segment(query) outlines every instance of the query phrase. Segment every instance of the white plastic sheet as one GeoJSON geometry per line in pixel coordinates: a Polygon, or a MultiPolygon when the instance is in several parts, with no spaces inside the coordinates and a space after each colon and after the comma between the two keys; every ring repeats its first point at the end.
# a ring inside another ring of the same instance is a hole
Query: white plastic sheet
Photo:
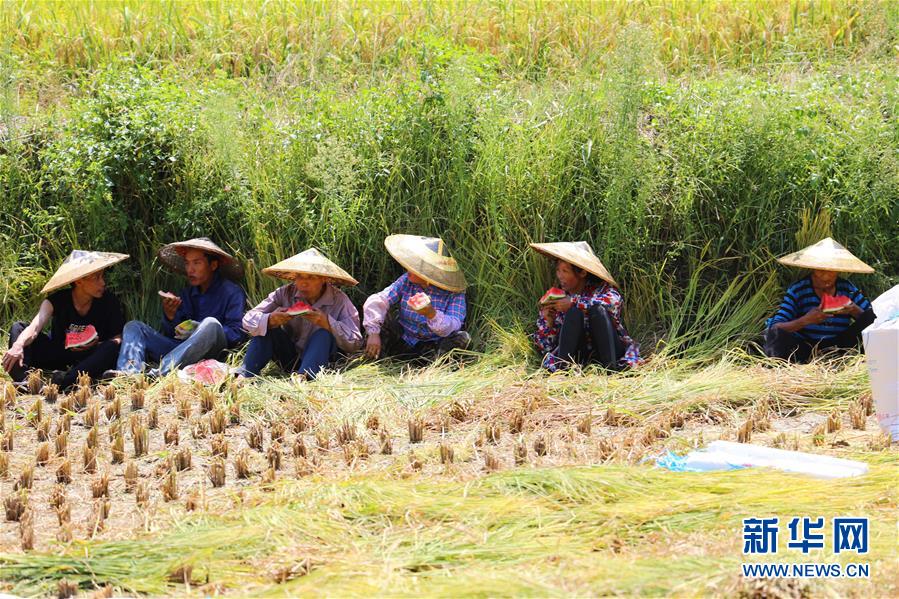
{"type": "Polygon", "coordinates": [[[877,317],[874,323],[865,329],[862,334],[877,419],[882,430],[890,434],[893,441],[899,441],[899,284],[880,296],[871,303],[877,317]]]}

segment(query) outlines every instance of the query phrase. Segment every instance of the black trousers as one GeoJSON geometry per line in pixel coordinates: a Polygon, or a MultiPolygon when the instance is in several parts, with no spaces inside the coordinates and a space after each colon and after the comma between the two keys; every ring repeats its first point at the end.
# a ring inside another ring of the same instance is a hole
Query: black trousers
{"type": "Polygon", "coordinates": [[[419,342],[412,346],[408,345],[402,338],[402,330],[395,316],[391,312],[387,317],[381,331],[382,343],[382,357],[390,357],[402,360],[408,360],[421,363],[431,361],[455,349],[467,349],[471,342],[471,337],[466,331],[460,330],[438,340],[419,342]]]}
{"type": "MultiPolygon", "coordinates": [[[[54,340],[41,331],[31,344],[24,348],[24,367],[16,367],[10,374],[14,381],[23,381],[29,369],[57,370],[64,372],[59,384],[62,389],[66,389],[74,385],[80,372],[88,373],[93,379],[101,378],[104,371],[115,368],[120,345],[112,340],[103,341],[91,348],[81,351],[66,350],[62,341],[54,340]]],[[[10,332],[10,346],[18,339],[28,324],[23,322],[17,322],[12,325],[10,332]]]]}
{"type": "Polygon", "coordinates": [[[596,363],[607,369],[619,370],[619,361],[625,352],[626,348],[616,329],[607,310],[597,304],[589,309],[587,314],[574,305],[565,313],[563,322],[559,335],[559,343],[556,355],[569,362],[585,366],[591,363],[596,363]],[[588,319],[589,326],[585,327],[585,319],[588,319]],[[588,334],[592,352],[588,347],[588,334]]]}
{"type": "Polygon", "coordinates": [[[846,329],[836,336],[814,343],[805,340],[788,331],[773,327],[767,329],[765,337],[764,351],[767,356],[800,363],[808,363],[815,353],[838,352],[856,348],[861,349],[861,334],[864,328],[872,324],[876,317],[872,309],[868,309],[846,329]]]}

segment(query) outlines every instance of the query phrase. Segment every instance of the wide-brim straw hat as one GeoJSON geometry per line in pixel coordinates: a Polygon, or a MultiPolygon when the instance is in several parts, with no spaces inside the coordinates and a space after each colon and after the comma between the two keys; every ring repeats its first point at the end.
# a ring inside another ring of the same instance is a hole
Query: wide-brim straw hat
{"type": "Polygon", "coordinates": [[[105,269],[128,258],[127,254],[78,250],[73,250],[42,289],[41,293],[46,294],[66,286],[79,279],[105,269]]]}
{"type": "Polygon", "coordinates": [[[386,249],[395,260],[407,270],[435,286],[448,291],[456,293],[464,291],[467,286],[465,278],[456,261],[450,254],[442,239],[438,238],[403,234],[389,235],[384,242],[386,249]]]}
{"type": "Polygon", "coordinates": [[[873,268],[862,261],[833,239],[829,237],[798,251],[777,259],[780,263],[789,266],[815,270],[823,270],[839,272],[869,274],[875,272],[873,268]]]}
{"type": "Polygon", "coordinates": [[[224,276],[231,279],[240,279],[243,274],[243,269],[236,259],[208,238],[203,237],[171,243],[164,246],[158,251],[158,256],[163,265],[172,271],[181,274],[186,274],[184,254],[187,250],[193,249],[216,255],[219,259],[219,272],[224,276]]]}
{"type": "Polygon", "coordinates": [[[329,259],[317,248],[310,248],[300,253],[281,261],[274,265],[263,269],[263,273],[283,279],[293,280],[297,274],[303,274],[321,276],[336,284],[353,286],[359,284],[356,279],[329,259]]]}
{"type": "Polygon", "coordinates": [[[571,242],[529,243],[530,247],[542,254],[568,262],[594,275],[613,286],[618,287],[617,283],[593,251],[590,245],[584,241],[571,242]]]}

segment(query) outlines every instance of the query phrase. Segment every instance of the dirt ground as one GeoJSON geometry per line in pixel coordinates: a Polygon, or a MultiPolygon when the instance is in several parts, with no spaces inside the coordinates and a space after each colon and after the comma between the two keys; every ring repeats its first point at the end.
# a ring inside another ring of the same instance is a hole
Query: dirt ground
{"type": "MultiPolygon", "coordinates": [[[[29,419],[36,401],[41,401],[44,419],[51,418],[49,430],[50,460],[44,465],[35,467],[27,502],[33,514],[34,550],[52,550],[64,529],[50,500],[55,488],[62,488],[71,511],[70,527],[72,538],[128,538],[141,531],[148,531],[186,509],[215,509],[215,505],[239,501],[241,489],[270,477],[267,453],[272,446],[273,423],[244,414],[238,423],[229,422],[223,436],[228,444],[225,487],[214,488],[208,476],[213,434],[195,435],[198,421],[208,423],[211,413],[202,414],[199,389],[179,384],[173,396],[158,384],[147,392],[144,409],[131,410],[129,388],[118,386],[121,414],[108,419],[102,388],[93,388],[90,401],[99,403],[97,472],[84,472],[82,453],[90,429],[84,425],[86,410],[72,413],[67,455],[71,465],[71,483],[57,484],[57,469],[67,457],[54,455],[54,442],[59,431],[62,401],[48,402],[39,396],[19,394],[5,409],[5,430],[14,432],[14,450],[5,452],[9,463],[8,474],[0,479],[0,497],[9,498],[23,470],[35,462],[39,443],[38,430],[29,419]],[[135,459],[130,420],[135,413],[145,422],[154,403],[158,412],[158,427],[149,431],[149,452],[135,459]],[[177,473],[178,498],[165,501],[162,488],[170,470],[169,457],[185,447],[191,451],[191,467],[177,473]],[[150,491],[149,503],[138,507],[135,491],[126,489],[125,467],[132,460],[150,491]],[[108,472],[108,517],[97,527],[98,500],[93,495],[91,485],[108,472]],[[110,428],[121,421],[125,439],[125,460],[113,465],[110,428]],[[238,479],[234,459],[245,447],[249,456],[250,479],[238,479]],[[259,423],[263,431],[263,451],[249,448],[248,432],[259,423]],[[163,432],[172,425],[178,428],[178,446],[165,445],[163,432]],[[189,418],[178,413],[187,403],[192,408],[189,418]]],[[[673,421],[629,422],[627,416],[590,412],[558,402],[534,398],[523,400],[524,410],[499,415],[491,405],[457,403],[421,413],[422,442],[410,444],[409,422],[368,420],[350,425],[351,432],[343,431],[338,423],[319,421],[315,413],[295,410],[273,420],[285,428],[281,444],[281,468],[274,473],[277,478],[303,476],[315,472],[331,478],[377,470],[404,477],[414,469],[435,477],[474,478],[489,470],[528,464],[538,466],[597,464],[608,461],[635,463],[669,449],[680,453],[719,438],[737,440],[738,422],[713,414],[673,421]],[[306,458],[294,457],[293,449],[299,438],[306,449],[306,458]],[[441,445],[453,451],[452,463],[441,463],[441,445]],[[384,454],[384,436],[390,438],[390,454],[384,454]],[[295,426],[297,415],[307,428],[295,426]],[[541,439],[546,449],[540,456],[541,439]]],[[[805,411],[791,416],[770,414],[768,429],[752,433],[752,443],[840,455],[872,448],[883,441],[874,416],[868,416],[864,430],[852,429],[845,414],[837,431],[814,437],[829,416],[805,411]]],[[[21,524],[4,518],[0,524],[0,552],[22,551],[21,524]]],[[[218,393],[216,403],[227,414],[228,393],[218,393]]]]}

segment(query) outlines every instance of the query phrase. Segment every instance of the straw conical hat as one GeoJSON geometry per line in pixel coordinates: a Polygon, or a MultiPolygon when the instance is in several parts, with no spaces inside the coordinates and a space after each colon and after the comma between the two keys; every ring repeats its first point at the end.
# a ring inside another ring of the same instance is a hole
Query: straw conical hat
{"type": "Polygon", "coordinates": [[[310,248],[300,253],[281,261],[274,265],[263,269],[262,273],[285,279],[293,280],[296,274],[302,274],[315,275],[327,278],[333,283],[347,285],[355,285],[359,283],[352,276],[329,259],[316,248],[310,248]]]}
{"type": "Polygon", "coordinates": [[[179,242],[171,243],[164,246],[158,251],[158,256],[161,261],[168,269],[180,274],[186,274],[185,263],[183,255],[186,250],[194,249],[219,256],[219,273],[231,279],[239,279],[243,274],[243,270],[240,264],[229,254],[208,238],[202,237],[179,242]]]}
{"type": "Polygon", "coordinates": [[[589,244],[584,241],[573,242],[529,243],[530,247],[542,254],[559,259],[572,264],[596,276],[614,286],[619,287],[606,268],[595,254],[589,244]]]}
{"type": "Polygon", "coordinates": [[[129,258],[127,254],[78,250],[73,250],[63,263],[41,290],[41,293],[49,293],[65,286],[79,279],[94,273],[129,258]]]}
{"type": "Polygon", "coordinates": [[[874,272],[873,268],[863,262],[846,249],[843,245],[829,237],[803,249],[779,258],[777,261],[785,265],[809,269],[835,271],[835,272],[862,273],[869,274],[874,272]]]}
{"type": "Polygon", "coordinates": [[[405,268],[435,286],[451,292],[463,292],[467,286],[464,276],[455,259],[451,256],[442,239],[438,238],[410,235],[397,234],[388,236],[384,242],[386,248],[393,258],[405,268]]]}

